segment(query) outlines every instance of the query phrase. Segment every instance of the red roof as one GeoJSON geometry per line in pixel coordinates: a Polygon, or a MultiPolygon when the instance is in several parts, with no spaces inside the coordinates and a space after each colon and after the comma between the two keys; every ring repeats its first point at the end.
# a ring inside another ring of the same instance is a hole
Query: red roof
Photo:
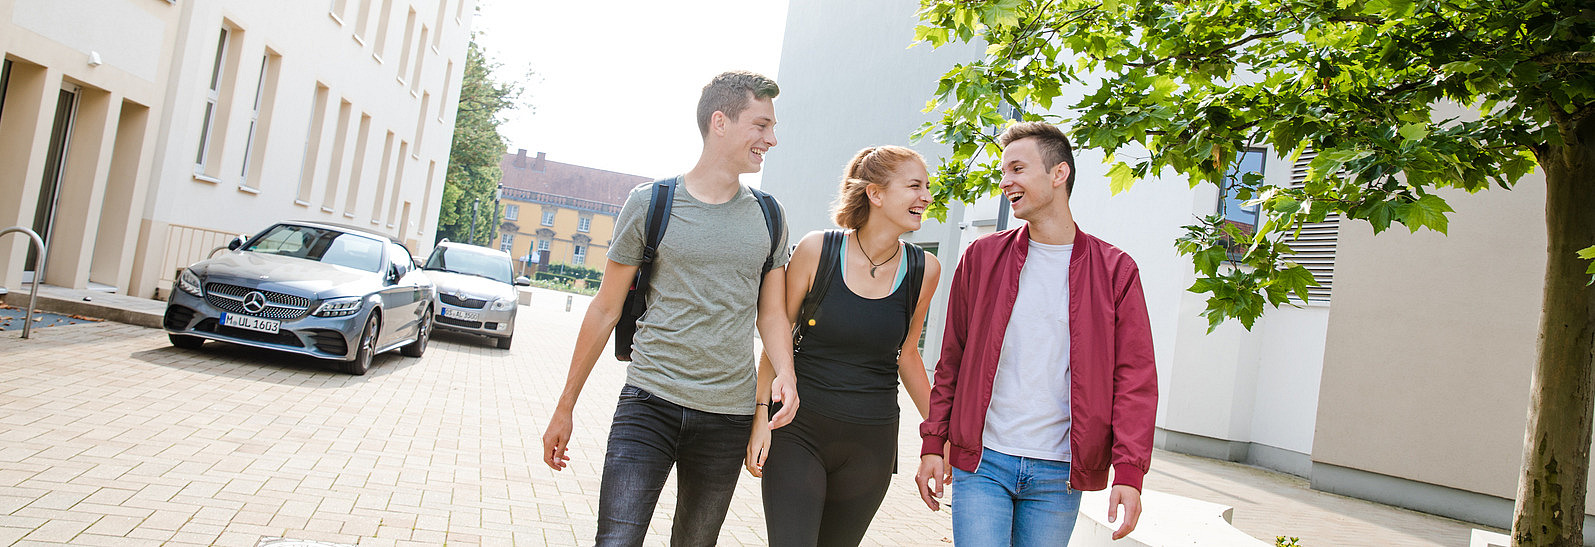
{"type": "Polygon", "coordinates": [[[534,157],[526,157],[524,148],[513,154],[506,154],[501,163],[503,175],[501,182],[506,189],[516,189],[586,200],[612,205],[618,208],[623,204],[630,191],[638,185],[652,181],[652,178],[626,174],[550,161],[540,152],[534,157]]]}

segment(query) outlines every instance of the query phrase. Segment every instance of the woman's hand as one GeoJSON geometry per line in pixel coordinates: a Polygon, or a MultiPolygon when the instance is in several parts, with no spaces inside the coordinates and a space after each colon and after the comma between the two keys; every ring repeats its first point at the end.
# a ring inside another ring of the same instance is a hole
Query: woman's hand
{"type": "Polygon", "coordinates": [[[768,420],[764,417],[765,407],[759,406],[756,415],[748,443],[745,456],[745,466],[750,475],[757,477],[762,477],[764,463],[768,455],[771,442],[771,432],[768,426],[768,420]]]}

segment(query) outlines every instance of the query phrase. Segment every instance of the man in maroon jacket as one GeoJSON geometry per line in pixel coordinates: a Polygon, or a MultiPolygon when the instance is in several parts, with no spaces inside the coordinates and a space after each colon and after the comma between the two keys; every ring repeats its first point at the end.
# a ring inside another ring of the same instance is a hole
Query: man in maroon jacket
{"type": "Polygon", "coordinates": [[[1108,521],[1116,522],[1121,505],[1125,515],[1113,539],[1125,537],[1134,529],[1141,511],[1140,490],[1150,463],[1157,398],[1156,373],[1150,328],[1137,266],[1125,252],[1078,229],[1068,205],[1075,176],[1070,142],[1057,127],[1033,122],[1013,125],[1001,135],[1003,176],[1000,187],[1024,226],[980,237],[963,252],[952,281],[942,353],[935,374],[928,419],[921,425],[922,461],[915,480],[928,507],[937,510],[949,462],[955,483],[954,540],[960,547],[991,545],[1067,545],[1079,510],[1080,491],[1106,489],[1112,468],[1108,521]]]}

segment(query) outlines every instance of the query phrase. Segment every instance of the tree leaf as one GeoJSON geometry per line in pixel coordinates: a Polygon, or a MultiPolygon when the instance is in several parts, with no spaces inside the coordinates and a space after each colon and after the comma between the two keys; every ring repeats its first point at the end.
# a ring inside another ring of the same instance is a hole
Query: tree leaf
{"type": "Polygon", "coordinates": [[[1131,170],[1130,166],[1123,162],[1118,162],[1109,170],[1108,174],[1111,180],[1110,185],[1110,190],[1111,194],[1116,195],[1129,189],[1136,182],[1136,178],[1131,170]]]}

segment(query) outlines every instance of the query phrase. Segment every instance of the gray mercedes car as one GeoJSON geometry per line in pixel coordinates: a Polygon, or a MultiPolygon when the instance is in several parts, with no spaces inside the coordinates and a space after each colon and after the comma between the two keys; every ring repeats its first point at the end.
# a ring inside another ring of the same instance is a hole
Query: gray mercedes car
{"type": "Polygon", "coordinates": [[[507,253],[493,249],[445,240],[436,246],[424,266],[429,278],[436,284],[435,323],[438,328],[494,338],[499,349],[511,348],[518,305],[518,285],[530,285],[529,279],[522,277],[512,280],[513,260],[507,253]]]}
{"type": "Polygon", "coordinates": [[[361,376],[368,371],[374,355],[397,348],[408,357],[420,357],[425,350],[431,333],[434,285],[415,265],[409,251],[395,239],[355,227],[309,222],[285,222],[274,225],[251,238],[235,238],[225,254],[193,264],[177,275],[163,321],[173,346],[196,350],[208,339],[311,356],[338,362],[342,371],[361,376]]]}

